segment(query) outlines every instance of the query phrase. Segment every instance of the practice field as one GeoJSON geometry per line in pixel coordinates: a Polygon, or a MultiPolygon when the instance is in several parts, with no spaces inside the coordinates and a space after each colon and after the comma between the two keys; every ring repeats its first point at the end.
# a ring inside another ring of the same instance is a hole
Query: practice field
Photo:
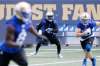
{"type": "MultiPolygon", "coordinates": [[[[39,53],[37,55],[33,55],[34,50],[35,52],[35,47],[31,48],[29,48],[25,49],[28,60],[29,66],[82,66],[82,60],[84,56],[82,49],[81,50],[80,46],[78,47],[74,46],[73,48],[73,46],[65,47],[63,45],[62,49],[62,53],[63,57],[62,59],[57,58],[56,51],[56,47],[54,46],[42,46],[40,49],[39,53]]],[[[98,48],[94,48],[92,52],[93,54],[97,59],[97,66],[100,66],[100,47],[96,47],[98,48]]],[[[15,63],[11,62],[9,66],[17,66],[15,63]]],[[[91,63],[89,59],[89,61],[88,66],[91,66],[91,63]]]]}

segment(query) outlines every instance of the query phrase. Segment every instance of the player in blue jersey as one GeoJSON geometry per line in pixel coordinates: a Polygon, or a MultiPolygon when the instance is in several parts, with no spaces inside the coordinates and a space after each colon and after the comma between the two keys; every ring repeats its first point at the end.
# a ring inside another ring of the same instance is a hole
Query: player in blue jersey
{"type": "Polygon", "coordinates": [[[77,25],[76,34],[79,38],[80,36],[80,42],[83,49],[85,53],[85,59],[84,57],[82,66],[87,66],[87,59],[90,59],[92,62],[92,66],[96,66],[96,58],[92,56],[91,51],[93,43],[94,37],[94,35],[92,29],[96,26],[100,26],[100,22],[94,21],[91,19],[90,15],[86,12],[82,13],[80,16],[80,20],[77,25]]]}
{"type": "Polygon", "coordinates": [[[31,5],[29,3],[25,2],[21,2],[17,4],[16,3],[15,9],[15,13],[13,17],[9,20],[6,22],[7,27],[7,31],[5,40],[0,46],[0,66],[8,66],[10,61],[11,60],[15,62],[20,66],[28,66],[27,59],[26,61],[25,55],[23,49],[22,45],[23,46],[24,44],[23,43],[27,35],[28,30],[30,32],[39,38],[44,38],[45,40],[45,37],[39,35],[32,25],[31,22],[31,16],[32,12],[31,9],[31,5]]]}

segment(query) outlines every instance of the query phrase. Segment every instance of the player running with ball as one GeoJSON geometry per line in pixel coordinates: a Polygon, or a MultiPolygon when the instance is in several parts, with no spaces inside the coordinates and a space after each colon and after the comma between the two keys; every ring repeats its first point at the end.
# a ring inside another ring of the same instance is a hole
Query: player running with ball
{"type": "Polygon", "coordinates": [[[83,65],[81,66],[87,66],[87,59],[90,59],[92,63],[92,66],[96,66],[96,58],[92,56],[91,51],[94,39],[94,35],[92,29],[96,26],[100,26],[100,22],[97,22],[92,20],[90,15],[86,12],[82,13],[80,16],[80,20],[77,25],[76,33],[77,37],[81,37],[80,40],[81,45],[83,50],[84,50],[85,54],[85,56],[83,60],[83,65]]]}

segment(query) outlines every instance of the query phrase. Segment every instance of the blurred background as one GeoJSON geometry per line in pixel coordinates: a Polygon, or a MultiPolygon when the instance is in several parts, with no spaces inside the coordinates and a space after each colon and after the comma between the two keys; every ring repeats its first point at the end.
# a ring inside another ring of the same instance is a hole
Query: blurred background
{"type": "MultiPolygon", "coordinates": [[[[41,19],[45,17],[45,12],[48,11],[53,11],[55,15],[55,20],[59,28],[59,31],[57,35],[62,45],[68,44],[71,45],[79,45],[79,37],[78,39],[75,35],[76,23],[78,22],[78,18],[80,13],[85,11],[89,12],[94,20],[99,21],[100,21],[100,0],[0,0],[0,41],[3,41],[5,36],[5,28],[6,30],[5,21],[7,20],[14,14],[13,9],[16,3],[21,1],[25,1],[29,2],[32,6],[32,12],[33,10],[32,18],[32,22],[35,27],[36,27],[36,25],[40,23],[41,19]]],[[[93,43],[97,45],[98,45],[100,40],[100,27],[95,27],[93,30],[95,34],[96,38],[95,42],[93,43]]],[[[28,44],[36,44],[36,42],[35,37],[30,34],[31,33],[27,33],[30,35],[28,35],[26,40],[25,43],[28,44]]]]}
{"type": "MultiPolygon", "coordinates": [[[[98,21],[100,21],[100,0],[0,0],[0,42],[4,41],[5,37],[6,29],[5,21],[8,20],[13,16],[14,12],[14,8],[15,4],[22,1],[26,1],[30,3],[32,6],[32,12],[33,10],[32,19],[32,23],[34,26],[35,28],[41,21],[41,19],[45,18],[45,15],[46,11],[53,11],[55,15],[54,16],[55,22],[57,23],[59,30],[58,34],[57,32],[57,37],[58,37],[62,45],[62,55],[65,57],[61,59],[58,59],[56,56],[56,47],[54,46],[45,46],[41,47],[39,54],[39,55],[34,56],[33,54],[35,50],[34,46],[31,48],[25,48],[26,52],[26,55],[28,60],[29,66],[81,66],[82,64],[82,59],[84,56],[84,55],[80,46],[79,39],[79,38],[75,36],[76,25],[79,19],[78,18],[81,12],[87,11],[91,15],[93,20],[98,21]],[[67,46],[69,47],[66,47],[67,46]]],[[[95,34],[95,38],[94,45],[98,47],[94,47],[93,51],[92,52],[95,56],[97,59],[97,66],[100,66],[100,47],[97,46],[100,46],[100,27],[94,27],[93,30],[95,34]]],[[[36,37],[29,33],[24,43],[27,44],[31,44],[35,45],[37,43],[36,41],[36,37]]],[[[16,64],[12,62],[11,61],[10,66],[16,66],[16,64]]],[[[87,63],[90,65],[88,66],[91,66],[91,63],[87,63]]]]}

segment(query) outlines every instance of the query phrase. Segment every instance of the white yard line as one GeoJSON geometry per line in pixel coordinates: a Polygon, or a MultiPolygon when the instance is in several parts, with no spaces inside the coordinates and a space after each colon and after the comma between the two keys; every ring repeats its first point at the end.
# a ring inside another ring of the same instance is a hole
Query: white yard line
{"type": "Polygon", "coordinates": [[[98,58],[100,58],[100,56],[95,56],[98,58]]]}
{"type": "MultiPolygon", "coordinates": [[[[49,48],[44,48],[46,49],[43,48],[39,48],[42,50],[56,50],[56,47],[55,49],[51,48],[47,49],[49,48]]],[[[79,49],[75,48],[77,49],[68,49],[66,48],[61,50],[83,50],[81,48],[79,49]]],[[[26,48],[28,49],[24,49],[27,50],[33,50],[35,48],[26,48]]],[[[100,50],[100,49],[94,49],[93,47],[93,50],[100,50]]]]}
{"type": "MultiPolygon", "coordinates": [[[[69,61],[65,61],[57,62],[48,63],[36,64],[28,64],[31,66],[40,66],[49,65],[62,64],[68,64],[75,63],[82,62],[82,60],[73,60],[69,61]]],[[[18,66],[16,65],[10,65],[13,66],[18,66]]],[[[100,59],[96,59],[99,61],[100,61],[100,59]]]]}
{"type": "MultiPolygon", "coordinates": [[[[61,61],[48,63],[44,63],[38,64],[40,63],[36,64],[29,64],[29,66],[40,66],[49,65],[62,64],[68,64],[75,63],[82,62],[82,60],[73,60],[69,61],[61,61]]],[[[75,52],[84,51],[82,49],[62,49],[62,51],[65,50],[64,51],[68,50],[68,52],[75,52]]],[[[26,56],[33,56],[33,52],[29,53],[26,53],[26,56]]],[[[39,49],[42,50],[57,50],[55,49],[39,49]]],[[[42,53],[57,53],[55,52],[39,52],[42,53]]],[[[100,56],[96,56],[98,61],[100,61],[100,56]]],[[[93,49],[93,51],[100,50],[100,49],[93,49]]],[[[9,65],[12,66],[19,66],[17,65],[9,65]]],[[[31,49],[26,49],[29,50],[33,50],[31,49]]]]}
{"type": "MultiPolygon", "coordinates": [[[[56,54],[56,52],[47,52],[40,51],[40,53],[39,51],[37,55],[41,53],[48,54],[49,53],[49,54],[53,53],[51,54],[56,54]]],[[[26,56],[34,56],[34,53],[36,52],[26,52],[26,56]]],[[[81,52],[79,51],[64,51],[69,53],[76,52],[81,52]]]]}
{"type": "MultiPolygon", "coordinates": [[[[68,51],[66,50],[71,51],[83,51],[83,49],[62,49],[62,51],[68,51]]],[[[49,50],[53,50],[51,51],[56,50],[58,49],[47,49],[49,48],[45,49],[41,49],[41,48],[39,49],[43,51],[44,50],[48,51],[49,50]]],[[[92,49],[92,51],[100,50],[100,49],[92,49]]],[[[29,51],[34,50],[36,49],[34,49],[24,49],[27,50],[31,50],[29,51]]]]}
{"type": "MultiPolygon", "coordinates": [[[[62,52],[77,52],[84,51],[82,49],[62,49],[62,52]]],[[[33,56],[34,55],[34,51],[32,52],[26,52],[26,56],[33,56]]],[[[50,52],[39,51],[39,53],[55,53],[57,52],[52,52],[48,51],[50,52]]],[[[42,50],[46,50],[46,51],[50,50],[54,51],[52,50],[56,51],[58,49],[39,49],[42,50]]],[[[100,50],[100,49],[93,49],[92,51],[100,50]]],[[[31,48],[30,50],[32,50],[31,48]]]]}
{"type": "Polygon", "coordinates": [[[33,64],[33,66],[38,66],[51,65],[58,64],[62,64],[67,63],[65,64],[74,63],[81,62],[83,60],[74,60],[70,61],[65,61],[57,62],[47,63],[37,64],[33,64]]]}

